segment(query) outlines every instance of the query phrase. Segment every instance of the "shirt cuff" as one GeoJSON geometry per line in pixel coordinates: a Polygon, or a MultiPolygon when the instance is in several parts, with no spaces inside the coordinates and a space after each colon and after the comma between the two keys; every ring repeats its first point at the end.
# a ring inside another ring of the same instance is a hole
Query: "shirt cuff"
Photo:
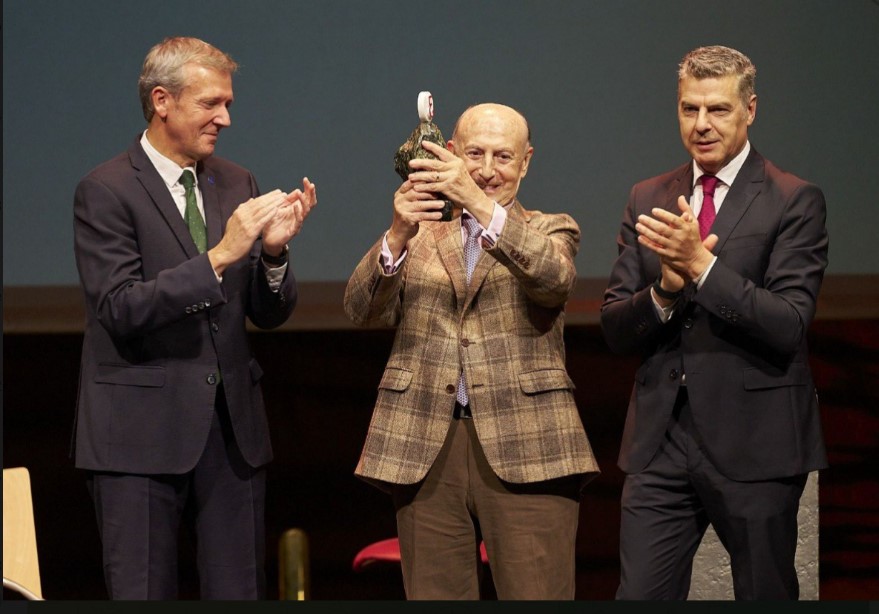
{"type": "Polygon", "coordinates": [[[263,267],[269,287],[271,291],[277,293],[279,290],[288,266],[286,263],[277,267],[268,267],[263,262],[263,267]]]}
{"type": "Polygon", "coordinates": [[[492,217],[488,227],[484,229],[480,236],[483,247],[487,249],[493,247],[496,243],[505,226],[508,214],[506,209],[495,202],[492,217]]]}
{"type": "Polygon", "coordinates": [[[710,271],[714,265],[717,260],[717,256],[714,256],[711,262],[701,274],[694,280],[697,290],[701,288],[710,271]]]}
{"type": "Polygon", "coordinates": [[[382,239],[382,248],[380,258],[380,263],[386,276],[396,273],[408,253],[408,249],[404,249],[399,258],[395,261],[393,260],[393,256],[387,242],[387,231],[382,239]]]}
{"type": "Polygon", "coordinates": [[[672,303],[672,304],[666,307],[662,307],[658,302],[651,287],[650,293],[653,304],[657,314],[660,320],[663,324],[667,322],[670,318],[674,310],[676,303],[672,303]]]}

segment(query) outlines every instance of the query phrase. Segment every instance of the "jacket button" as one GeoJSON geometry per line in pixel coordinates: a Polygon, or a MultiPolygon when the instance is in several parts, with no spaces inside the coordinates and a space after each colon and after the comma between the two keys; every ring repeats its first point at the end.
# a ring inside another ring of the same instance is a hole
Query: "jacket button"
{"type": "Polygon", "coordinates": [[[446,392],[450,394],[454,394],[456,390],[455,386],[451,384],[448,384],[446,387],[446,392]]]}
{"type": "Polygon", "coordinates": [[[198,310],[198,306],[197,304],[193,304],[191,307],[191,309],[193,312],[197,312],[198,310]]]}
{"type": "Polygon", "coordinates": [[[185,309],[185,313],[189,314],[193,312],[192,311],[191,307],[187,306],[185,309]]]}
{"type": "Polygon", "coordinates": [[[201,310],[205,309],[206,305],[204,302],[199,302],[198,306],[200,310],[201,310]]]}
{"type": "Polygon", "coordinates": [[[208,309],[211,305],[211,303],[210,299],[205,299],[204,303],[205,307],[208,307],[208,309]]]}
{"type": "Polygon", "coordinates": [[[467,347],[471,344],[470,343],[469,339],[465,338],[461,340],[461,342],[462,346],[467,347]]]}
{"type": "Polygon", "coordinates": [[[214,385],[217,383],[217,379],[216,374],[212,373],[206,377],[206,382],[210,385],[214,385]]]}
{"type": "Polygon", "coordinates": [[[212,323],[211,327],[214,332],[218,332],[219,328],[218,324],[214,323],[212,323]]]}
{"type": "Polygon", "coordinates": [[[675,380],[677,379],[679,374],[678,370],[674,369],[672,369],[669,373],[669,379],[671,380],[675,380]]]}
{"type": "Polygon", "coordinates": [[[689,318],[684,321],[683,326],[688,329],[692,328],[693,324],[693,323],[692,319],[689,319],[689,318]]]}

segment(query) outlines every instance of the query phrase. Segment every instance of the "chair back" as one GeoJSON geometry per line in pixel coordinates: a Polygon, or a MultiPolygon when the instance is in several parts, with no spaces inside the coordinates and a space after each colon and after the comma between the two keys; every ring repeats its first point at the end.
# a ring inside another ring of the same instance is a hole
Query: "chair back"
{"type": "Polygon", "coordinates": [[[40,577],[29,471],[23,467],[3,469],[3,587],[16,591],[29,600],[43,600],[40,577]]]}

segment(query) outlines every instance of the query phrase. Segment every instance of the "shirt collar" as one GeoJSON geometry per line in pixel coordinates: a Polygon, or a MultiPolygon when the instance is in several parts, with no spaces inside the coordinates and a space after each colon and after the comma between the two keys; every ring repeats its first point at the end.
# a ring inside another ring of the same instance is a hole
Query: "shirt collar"
{"type": "Polygon", "coordinates": [[[147,130],[145,130],[141,138],[140,143],[146,154],[154,166],[169,189],[178,184],[183,171],[188,169],[192,172],[195,178],[195,185],[198,185],[197,173],[194,165],[182,168],[176,163],[159,152],[149,141],[147,137],[147,130]]]}
{"type": "MultiPolygon", "coordinates": [[[[714,175],[727,186],[731,186],[737,175],[741,169],[751,149],[750,142],[747,141],[741,152],[734,157],[728,164],[714,175]]],[[[697,163],[693,159],[693,187],[697,184],[702,175],[706,174],[697,163]]]]}

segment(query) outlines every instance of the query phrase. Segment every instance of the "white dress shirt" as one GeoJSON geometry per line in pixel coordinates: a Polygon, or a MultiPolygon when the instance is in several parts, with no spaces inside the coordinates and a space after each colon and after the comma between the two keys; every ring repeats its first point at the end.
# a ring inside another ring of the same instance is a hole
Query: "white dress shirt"
{"type": "MultiPolygon", "coordinates": [[[[145,130],[140,141],[141,146],[166,185],[181,215],[185,219],[186,202],[185,197],[185,186],[179,181],[185,170],[190,170],[195,178],[195,192],[197,204],[202,219],[206,221],[202,196],[195,167],[194,165],[182,168],[175,162],[163,155],[152,145],[147,137],[147,130],[145,130]]],[[[263,261],[263,266],[269,286],[273,291],[277,292],[283,279],[287,267],[286,263],[277,267],[267,267],[263,261]]],[[[222,277],[215,272],[218,282],[222,282],[222,277]]]]}

